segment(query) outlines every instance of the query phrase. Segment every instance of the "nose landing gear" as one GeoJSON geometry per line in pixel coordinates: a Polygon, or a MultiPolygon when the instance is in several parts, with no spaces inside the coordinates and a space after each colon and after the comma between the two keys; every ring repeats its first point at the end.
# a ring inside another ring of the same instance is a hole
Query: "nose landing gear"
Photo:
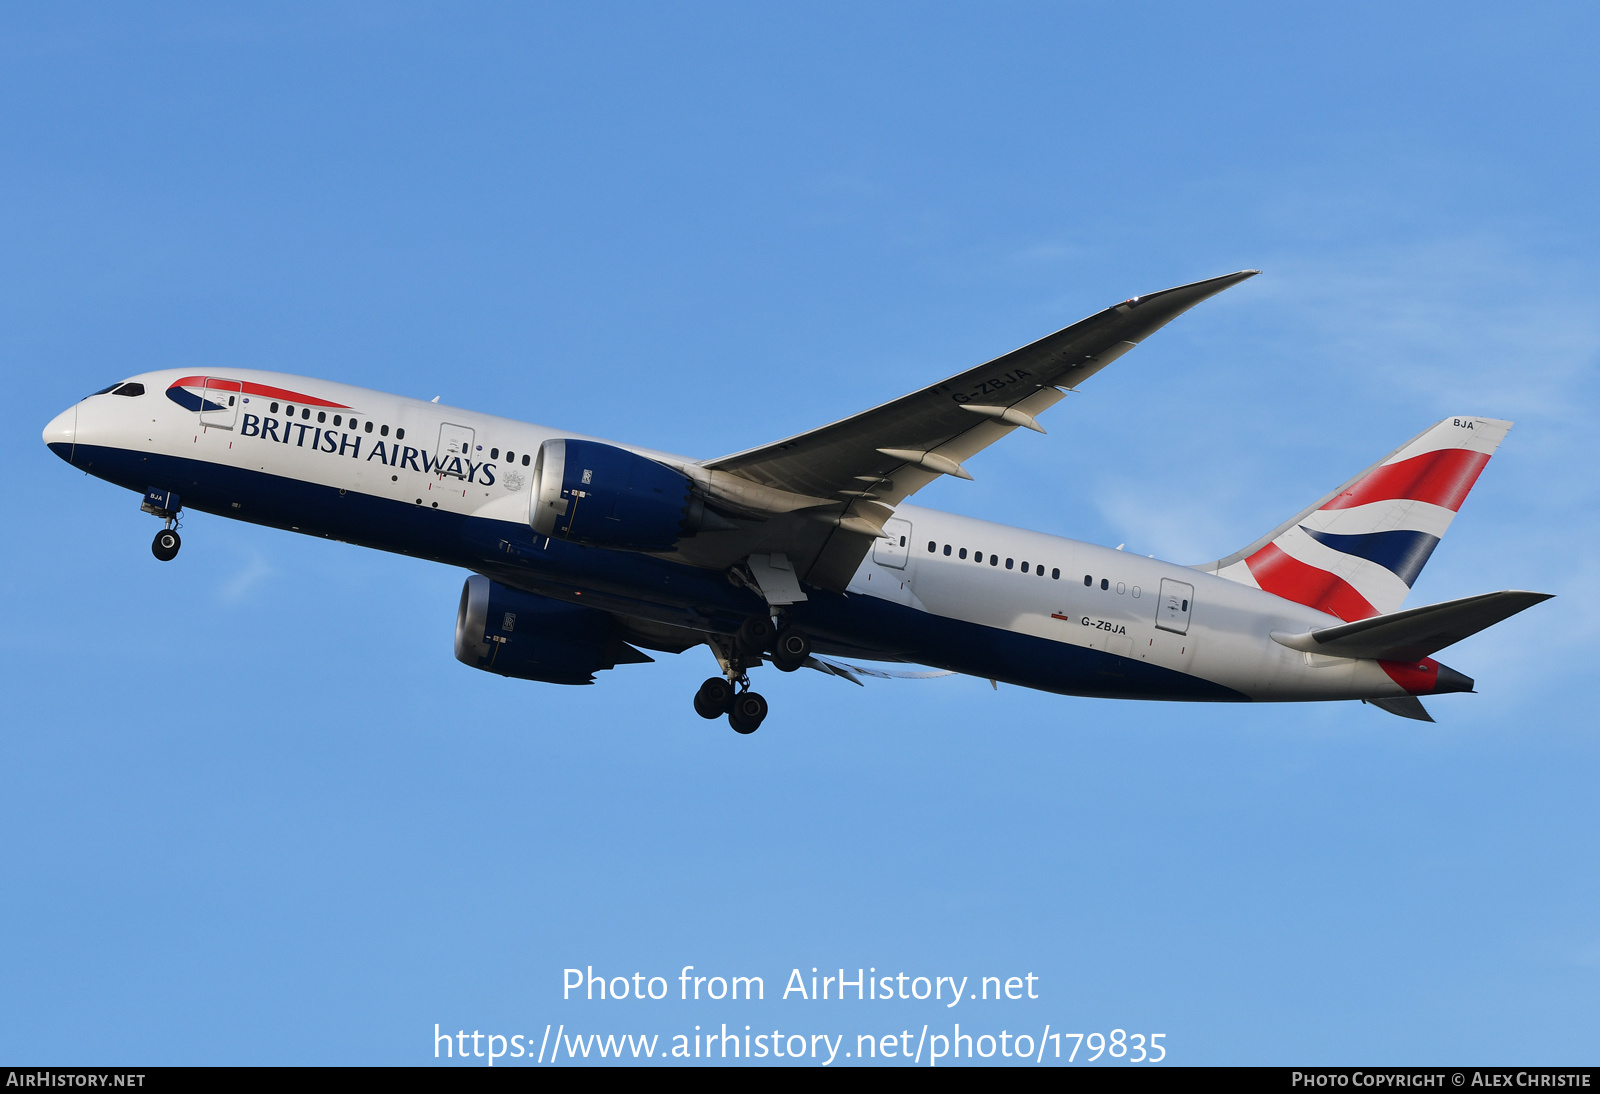
{"type": "Polygon", "coordinates": [[[141,504],[141,511],[161,518],[165,523],[163,530],[157,533],[152,544],[152,552],[157,559],[164,562],[173,560],[178,554],[181,544],[181,539],[177,531],[182,501],[177,493],[167,490],[151,488],[146,491],[141,504]]]}

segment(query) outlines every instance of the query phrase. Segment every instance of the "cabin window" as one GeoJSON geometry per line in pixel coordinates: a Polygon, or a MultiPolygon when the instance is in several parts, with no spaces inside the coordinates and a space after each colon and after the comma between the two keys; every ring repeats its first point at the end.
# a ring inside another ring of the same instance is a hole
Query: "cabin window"
{"type": "Polygon", "coordinates": [[[1043,577],[1045,573],[1045,568],[1040,564],[1035,567],[1035,571],[1038,576],[1043,577]]]}
{"type": "Polygon", "coordinates": [[[369,420],[365,424],[364,431],[368,433],[372,432],[374,427],[374,423],[369,420]]]}
{"type": "Polygon", "coordinates": [[[397,439],[402,440],[404,439],[405,433],[403,427],[397,427],[395,431],[395,435],[397,439]]]}
{"type": "Polygon", "coordinates": [[[389,432],[389,428],[386,424],[381,426],[380,431],[380,436],[388,436],[389,432]]]}
{"type": "Polygon", "coordinates": [[[967,558],[968,552],[966,548],[961,548],[958,552],[958,558],[963,559],[967,558]]]}
{"type": "Polygon", "coordinates": [[[943,554],[946,556],[950,556],[952,552],[952,546],[946,543],[943,547],[943,554]]]}
{"type": "Polygon", "coordinates": [[[277,414],[280,408],[280,404],[274,401],[270,405],[270,413],[277,414]]]}
{"type": "Polygon", "coordinates": [[[1109,580],[1105,578],[1101,578],[1100,587],[1103,592],[1109,589],[1109,580]]]}
{"type": "Polygon", "coordinates": [[[1059,568],[1052,569],[1052,579],[1060,579],[1060,572],[1059,568]]]}
{"type": "Polygon", "coordinates": [[[490,457],[493,460],[498,460],[499,456],[499,452],[498,448],[491,448],[491,452],[490,457]]]}
{"type": "Polygon", "coordinates": [[[929,553],[935,553],[937,549],[936,541],[929,541],[928,545],[928,549],[929,553]]]}
{"type": "Polygon", "coordinates": [[[322,423],[326,421],[326,413],[319,410],[317,417],[317,422],[322,423]]]}
{"type": "Polygon", "coordinates": [[[1007,558],[1005,562],[1005,567],[1009,570],[1013,568],[1013,559],[1007,558]]]}
{"type": "Polygon", "coordinates": [[[1020,571],[1025,574],[1029,573],[1029,564],[1027,561],[1021,562],[1020,571]]]}
{"type": "Polygon", "coordinates": [[[310,420],[310,412],[309,408],[303,408],[301,411],[301,418],[304,420],[310,420]]]}
{"type": "Polygon", "coordinates": [[[294,405],[286,405],[285,412],[287,417],[294,417],[296,411],[294,405]]]}
{"type": "Polygon", "coordinates": [[[1083,584],[1087,587],[1092,586],[1093,580],[1091,575],[1085,575],[1083,580],[1083,584]]]}
{"type": "Polygon", "coordinates": [[[333,419],[333,425],[337,426],[341,425],[341,420],[342,416],[336,414],[333,419]]]}
{"type": "Polygon", "coordinates": [[[530,462],[530,455],[524,454],[521,458],[521,462],[523,466],[528,466],[530,462]]]}
{"type": "Polygon", "coordinates": [[[1136,585],[1131,588],[1131,594],[1133,598],[1139,598],[1141,594],[1141,588],[1136,585]]]}
{"type": "Polygon", "coordinates": [[[989,559],[989,564],[992,566],[997,566],[999,561],[999,556],[994,554],[990,554],[989,559]]]}
{"type": "Polygon", "coordinates": [[[1126,587],[1124,583],[1120,582],[1117,585],[1117,590],[1118,595],[1122,595],[1125,593],[1126,587]]]}

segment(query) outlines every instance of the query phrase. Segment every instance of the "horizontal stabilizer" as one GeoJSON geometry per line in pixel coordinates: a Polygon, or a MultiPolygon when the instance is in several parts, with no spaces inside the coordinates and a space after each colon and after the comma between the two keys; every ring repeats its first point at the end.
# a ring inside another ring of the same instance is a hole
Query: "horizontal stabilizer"
{"type": "Polygon", "coordinates": [[[1416,662],[1551,597],[1552,594],[1513,590],[1489,593],[1384,615],[1297,635],[1273,634],[1273,639],[1293,649],[1335,656],[1405,662],[1416,662]]]}
{"type": "Polygon", "coordinates": [[[1388,698],[1369,699],[1364,701],[1399,717],[1428,722],[1434,722],[1434,720],[1421,703],[1414,695],[1388,698]]]}

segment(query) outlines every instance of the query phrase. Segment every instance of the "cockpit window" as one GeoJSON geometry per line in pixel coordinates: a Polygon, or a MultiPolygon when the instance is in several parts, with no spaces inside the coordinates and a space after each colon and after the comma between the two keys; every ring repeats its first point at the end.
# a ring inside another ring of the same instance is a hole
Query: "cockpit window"
{"type": "Polygon", "coordinates": [[[120,395],[132,397],[141,396],[146,392],[143,383],[131,382],[118,382],[93,393],[90,397],[114,393],[120,395]]]}

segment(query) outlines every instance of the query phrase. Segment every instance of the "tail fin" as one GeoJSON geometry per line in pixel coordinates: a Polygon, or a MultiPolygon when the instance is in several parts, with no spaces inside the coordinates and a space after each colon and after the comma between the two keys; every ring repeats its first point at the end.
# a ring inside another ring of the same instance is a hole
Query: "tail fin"
{"type": "Polygon", "coordinates": [[[1194,567],[1323,611],[1349,622],[1398,611],[1411,587],[1483,469],[1511,427],[1510,421],[1456,416],[1440,422],[1255,543],[1218,561],[1194,567]]]}

